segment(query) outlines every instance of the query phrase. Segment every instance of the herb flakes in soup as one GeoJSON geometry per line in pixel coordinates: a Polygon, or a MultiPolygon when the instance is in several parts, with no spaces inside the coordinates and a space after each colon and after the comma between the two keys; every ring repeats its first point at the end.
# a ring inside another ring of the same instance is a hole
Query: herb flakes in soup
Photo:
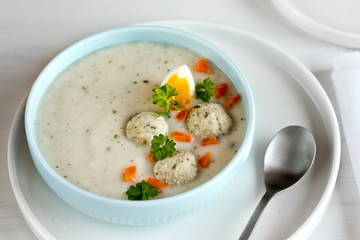
{"type": "Polygon", "coordinates": [[[216,66],[212,62],[189,50],[180,47],[156,43],[138,42],[109,47],[87,55],[70,66],[57,77],[47,90],[37,114],[36,130],[38,142],[43,155],[51,167],[60,175],[73,184],[88,191],[102,196],[119,199],[142,200],[172,196],[189,190],[209,180],[222,170],[235,155],[243,141],[246,125],[246,116],[241,97],[228,77],[216,66]],[[173,155],[167,153],[162,157],[158,157],[156,152],[160,149],[168,149],[166,141],[160,142],[152,150],[151,141],[162,135],[166,136],[172,147],[173,155]],[[131,119],[146,111],[146,117],[134,122],[132,134],[136,137],[130,137],[130,132],[127,126],[131,119]],[[201,83],[206,94],[206,98],[197,98],[195,87],[201,83]],[[211,79],[212,92],[207,86],[211,79]]]}

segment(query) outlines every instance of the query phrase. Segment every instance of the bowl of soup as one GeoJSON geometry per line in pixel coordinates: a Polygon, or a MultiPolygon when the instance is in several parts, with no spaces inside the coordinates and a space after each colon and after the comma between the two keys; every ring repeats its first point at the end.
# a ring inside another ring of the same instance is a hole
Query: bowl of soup
{"type": "Polygon", "coordinates": [[[32,158],[41,176],[52,190],[69,205],[90,216],[108,222],[127,225],[145,225],[161,223],[190,214],[206,205],[218,196],[238,173],[248,156],[253,141],[255,121],[255,105],[249,84],[237,65],[228,58],[220,49],[203,39],[185,32],[169,28],[154,26],[131,26],[106,31],[88,37],[70,46],[53,59],[38,76],[29,94],[25,112],[25,125],[27,141],[32,158]]]}

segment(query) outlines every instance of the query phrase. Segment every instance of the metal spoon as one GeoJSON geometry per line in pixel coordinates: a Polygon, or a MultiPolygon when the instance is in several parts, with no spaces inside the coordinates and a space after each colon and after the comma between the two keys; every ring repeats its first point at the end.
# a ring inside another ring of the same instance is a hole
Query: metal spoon
{"type": "Polygon", "coordinates": [[[264,161],[264,176],[266,191],[247,224],[239,239],[240,240],[250,239],[249,238],[263,210],[274,195],[290,187],[303,177],[311,166],[315,157],[316,147],[314,138],[310,131],[305,128],[298,126],[289,126],[279,131],[272,139],[266,151],[264,161]]]}

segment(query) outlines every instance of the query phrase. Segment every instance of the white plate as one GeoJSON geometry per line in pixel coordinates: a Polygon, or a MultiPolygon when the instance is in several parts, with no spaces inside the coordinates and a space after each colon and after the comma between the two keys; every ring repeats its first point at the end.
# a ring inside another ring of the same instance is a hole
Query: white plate
{"type": "Polygon", "coordinates": [[[273,3],[277,10],[286,18],[296,26],[308,33],[316,37],[329,42],[340,45],[353,48],[360,48],[360,0],[272,0],[273,3]]]}
{"type": "Polygon", "coordinates": [[[56,196],[47,186],[38,173],[29,155],[24,134],[23,116],[25,99],[21,105],[14,120],[9,141],[9,171],[14,193],[26,220],[36,235],[41,239],[59,238],[64,239],[140,239],[237,239],[264,192],[262,169],[263,157],[268,142],[277,131],[286,126],[295,124],[305,126],[312,131],[317,142],[318,152],[312,169],[299,183],[286,192],[273,198],[265,210],[255,230],[254,239],[270,239],[303,238],[309,235],[320,219],[328,205],[336,180],[340,159],[340,139],[336,116],[326,94],[312,74],[300,63],[290,55],[263,39],[243,31],[225,26],[198,22],[171,21],[151,23],[185,30],[198,35],[217,45],[237,63],[245,74],[253,90],[257,111],[255,142],[248,160],[236,178],[217,200],[205,208],[187,217],[162,225],[139,227],[132,227],[110,224],[93,219],[73,209],[56,196]]]}

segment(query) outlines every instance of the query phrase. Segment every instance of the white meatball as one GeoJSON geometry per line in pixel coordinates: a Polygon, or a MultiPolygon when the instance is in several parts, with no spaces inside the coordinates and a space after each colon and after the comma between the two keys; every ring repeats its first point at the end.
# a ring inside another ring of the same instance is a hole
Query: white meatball
{"type": "Polygon", "coordinates": [[[201,103],[192,108],[189,113],[186,121],[189,131],[197,137],[207,137],[223,135],[227,134],[232,125],[232,121],[229,115],[225,111],[224,107],[217,103],[201,103]]]}
{"type": "Polygon", "coordinates": [[[157,117],[157,114],[153,112],[141,112],[135,116],[127,123],[126,128],[126,134],[129,139],[134,142],[140,145],[150,145],[152,140],[154,136],[156,136],[160,134],[167,135],[168,129],[168,125],[163,117],[157,117]]]}
{"type": "Polygon", "coordinates": [[[169,157],[162,160],[157,161],[154,167],[154,172],[156,179],[162,182],[166,183],[170,185],[180,185],[185,184],[191,181],[196,177],[198,170],[196,159],[193,153],[186,151],[176,151],[173,157],[169,157]]]}

